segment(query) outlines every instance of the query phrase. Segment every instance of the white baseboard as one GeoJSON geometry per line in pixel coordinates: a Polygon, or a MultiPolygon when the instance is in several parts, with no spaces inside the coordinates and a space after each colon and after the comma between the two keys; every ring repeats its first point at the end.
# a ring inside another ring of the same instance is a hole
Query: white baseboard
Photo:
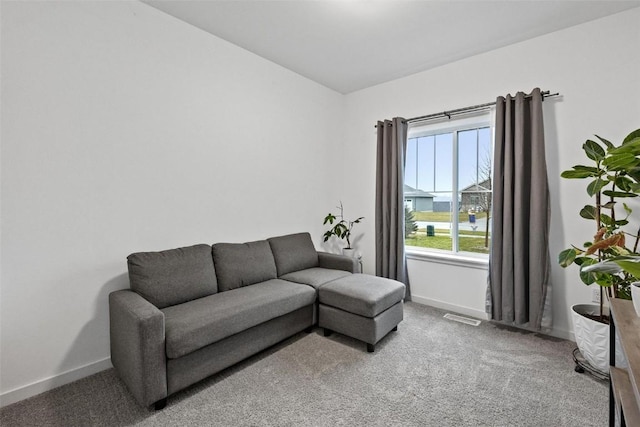
{"type": "Polygon", "coordinates": [[[113,367],[112,366],[110,357],[76,368],[64,372],[6,392],[0,394],[0,407],[6,406],[61,386],[113,367]]]}
{"type": "Polygon", "coordinates": [[[554,337],[564,339],[566,340],[575,342],[575,337],[573,331],[569,331],[552,328],[547,334],[554,337]]]}
{"type": "Polygon", "coordinates": [[[483,320],[488,320],[488,316],[484,311],[462,306],[449,303],[429,298],[419,296],[415,295],[412,295],[412,301],[419,304],[430,306],[441,309],[451,311],[457,314],[461,314],[483,320]]]}
{"type": "MultiPolygon", "coordinates": [[[[441,309],[483,320],[489,320],[488,314],[483,311],[446,302],[420,296],[412,295],[412,301],[416,303],[441,309]]],[[[552,328],[550,331],[546,332],[546,335],[575,342],[574,332],[552,328]]]]}

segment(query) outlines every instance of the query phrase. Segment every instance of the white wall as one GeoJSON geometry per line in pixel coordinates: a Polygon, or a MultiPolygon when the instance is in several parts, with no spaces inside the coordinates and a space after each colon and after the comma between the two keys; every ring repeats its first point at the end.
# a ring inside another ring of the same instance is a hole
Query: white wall
{"type": "Polygon", "coordinates": [[[128,286],[125,257],[133,251],[158,250],[199,243],[255,240],[283,233],[309,231],[320,244],[323,216],[338,202],[329,184],[335,176],[327,165],[340,141],[329,124],[338,123],[344,99],[341,95],[138,2],[2,2],[2,152],[1,335],[0,391],[3,405],[109,366],[108,293],[128,286]]]}
{"type": "Polygon", "coordinates": [[[486,287],[477,285],[487,281],[487,266],[480,263],[467,264],[462,268],[459,263],[446,260],[427,262],[420,256],[409,254],[407,262],[412,295],[412,301],[469,316],[487,320],[488,316],[484,311],[484,303],[486,296],[486,287]],[[434,272],[438,273],[434,279],[434,272]]]}
{"type": "MultiPolygon", "coordinates": [[[[636,9],[483,54],[411,76],[347,95],[346,157],[352,159],[345,165],[344,182],[350,182],[351,193],[345,197],[351,209],[373,219],[375,194],[375,134],[374,125],[377,120],[399,116],[408,118],[451,109],[493,101],[497,96],[518,91],[529,91],[535,87],[560,92],[563,97],[546,100],[543,104],[552,214],[550,249],[552,264],[554,335],[571,337],[569,307],[574,303],[590,301],[590,289],[580,283],[575,268],[562,270],[555,263],[558,252],[572,243],[579,244],[591,238],[593,232],[586,221],[579,218],[576,212],[589,201],[583,182],[560,180],[560,172],[583,160],[581,144],[595,133],[617,142],[640,125],[640,83],[638,79],[640,36],[640,9],[636,9]]],[[[459,305],[462,312],[484,312],[484,292],[486,285],[486,273],[482,270],[409,260],[409,271],[414,296],[420,301],[434,300],[443,306],[459,305]]],[[[367,272],[374,272],[374,250],[373,221],[363,224],[365,233],[361,245],[367,272]]],[[[393,60],[393,53],[389,51],[389,57],[380,60],[393,60]]]]}

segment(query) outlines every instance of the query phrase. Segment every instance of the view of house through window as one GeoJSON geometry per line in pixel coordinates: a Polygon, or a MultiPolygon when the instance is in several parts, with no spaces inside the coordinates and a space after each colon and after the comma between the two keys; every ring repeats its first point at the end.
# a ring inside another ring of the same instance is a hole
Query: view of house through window
{"type": "Polygon", "coordinates": [[[450,251],[488,254],[491,235],[491,196],[492,148],[491,128],[485,121],[479,124],[477,119],[475,124],[465,124],[451,129],[451,123],[447,123],[448,127],[411,128],[409,134],[406,157],[404,194],[406,225],[405,244],[409,246],[450,251]]]}

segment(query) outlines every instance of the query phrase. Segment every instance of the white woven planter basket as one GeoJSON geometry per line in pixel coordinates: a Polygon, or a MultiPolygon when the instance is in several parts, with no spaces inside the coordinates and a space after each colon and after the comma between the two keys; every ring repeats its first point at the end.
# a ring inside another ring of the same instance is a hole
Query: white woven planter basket
{"type": "MultiPolygon", "coordinates": [[[[577,345],[583,357],[595,368],[604,373],[608,373],[609,369],[609,325],[598,322],[584,316],[582,314],[599,315],[599,306],[590,304],[577,304],[572,307],[572,316],[574,327],[574,333],[577,345]]],[[[623,368],[627,368],[627,362],[621,349],[619,341],[616,336],[616,366],[623,368]]],[[[605,313],[608,315],[608,308],[605,313]]]]}

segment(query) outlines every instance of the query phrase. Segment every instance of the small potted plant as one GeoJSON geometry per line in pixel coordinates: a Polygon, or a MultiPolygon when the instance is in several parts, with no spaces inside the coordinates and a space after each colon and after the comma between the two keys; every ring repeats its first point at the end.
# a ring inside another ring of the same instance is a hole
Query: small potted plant
{"type": "Polygon", "coordinates": [[[360,217],[352,221],[348,220],[344,218],[344,211],[342,202],[340,202],[340,206],[336,207],[341,211],[337,216],[330,213],[324,218],[324,225],[328,224],[332,226],[329,230],[324,233],[324,242],[327,242],[332,236],[336,236],[337,238],[346,240],[347,246],[343,250],[343,254],[349,256],[354,256],[354,250],[351,246],[351,242],[350,238],[354,225],[360,223],[365,217],[360,217]]]}
{"type": "Polygon", "coordinates": [[[596,307],[588,304],[577,304],[572,307],[572,316],[574,323],[574,332],[579,349],[588,362],[598,369],[604,371],[608,369],[609,358],[608,353],[608,314],[603,305],[603,295],[609,298],[630,298],[630,284],[638,280],[632,273],[621,269],[594,268],[595,265],[614,258],[636,254],[640,233],[628,233],[623,227],[628,226],[632,211],[628,205],[621,201],[636,197],[640,194],[640,128],[627,136],[620,145],[616,146],[607,140],[596,135],[599,142],[588,140],[582,146],[587,158],[591,161],[589,165],[576,165],[570,170],[562,172],[561,177],[569,179],[589,179],[585,192],[593,199],[593,203],[585,206],[579,212],[580,217],[593,222],[594,236],[580,247],[574,246],[564,250],[559,254],[558,261],[563,268],[576,263],[580,268],[579,273],[581,281],[587,285],[596,284],[600,286],[600,306],[596,307]],[[635,241],[630,249],[627,244],[631,241],[635,241]]]}

